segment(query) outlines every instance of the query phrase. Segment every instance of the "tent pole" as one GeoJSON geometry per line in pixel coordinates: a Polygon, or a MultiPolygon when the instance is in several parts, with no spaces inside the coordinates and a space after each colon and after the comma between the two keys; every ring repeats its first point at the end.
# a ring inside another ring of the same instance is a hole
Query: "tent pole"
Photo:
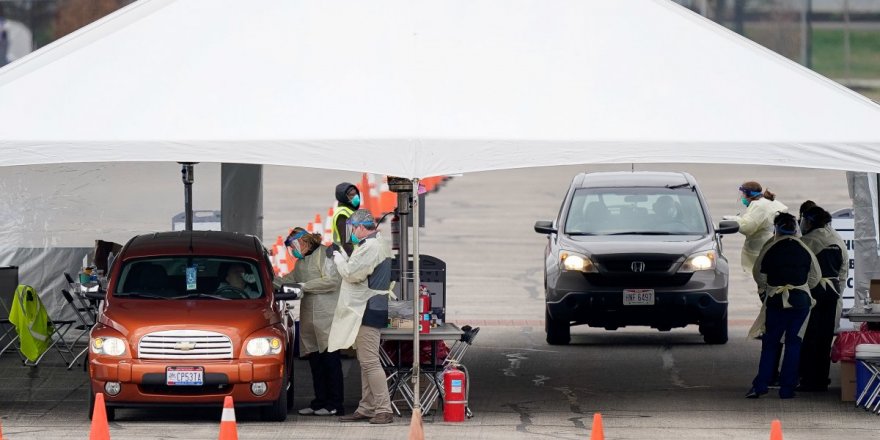
{"type": "MultiPolygon", "coordinates": [[[[413,303],[413,347],[412,351],[413,355],[413,385],[414,396],[413,409],[421,411],[420,396],[420,367],[419,355],[420,351],[419,330],[420,315],[419,304],[420,285],[419,242],[419,199],[418,194],[419,182],[419,178],[414,178],[412,188],[413,244],[413,292],[411,296],[413,303]]],[[[405,228],[406,224],[402,223],[400,228],[405,228]]]]}

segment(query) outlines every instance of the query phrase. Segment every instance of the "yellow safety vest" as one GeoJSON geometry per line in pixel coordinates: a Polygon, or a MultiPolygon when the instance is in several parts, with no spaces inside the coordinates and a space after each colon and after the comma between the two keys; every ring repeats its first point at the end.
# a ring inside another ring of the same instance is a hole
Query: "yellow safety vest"
{"type": "Polygon", "coordinates": [[[347,239],[347,237],[342,237],[342,232],[337,230],[337,221],[339,216],[342,215],[347,218],[347,219],[351,217],[354,212],[352,209],[346,206],[337,206],[335,209],[331,225],[333,238],[333,242],[341,246],[347,239]]]}
{"type": "Polygon", "coordinates": [[[36,361],[42,353],[46,351],[51,342],[50,336],[52,332],[47,313],[37,293],[33,287],[28,285],[19,285],[16,289],[9,317],[10,322],[15,325],[19,338],[21,353],[32,362],[36,361]]]}

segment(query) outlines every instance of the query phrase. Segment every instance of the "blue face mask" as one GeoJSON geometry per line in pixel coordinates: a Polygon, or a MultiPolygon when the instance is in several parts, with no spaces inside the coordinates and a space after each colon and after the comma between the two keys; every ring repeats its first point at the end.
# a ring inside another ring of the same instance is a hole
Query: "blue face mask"
{"type": "Polygon", "coordinates": [[[295,258],[302,260],[304,257],[300,252],[298,249],[293,249],[293,254],[295,258]]]}
{"type": "Polygon", "coordinates": [[[359,207],[360,203],[360,195],[358,194],[351,199],[351,203],[355,208],[359,207]]]}
{"type": "Polygon", "coordinates": [[[750,203],[750,202],[747,198],[743,197],[741,197],[741,202],[744,206],[748,207],[750,203]]]}
{"type": "Polygon", "coordinates": [[[350,236],[350,239],[351,243],[355,244],[359,244],[361,240],[352,232],[350,236]]]}

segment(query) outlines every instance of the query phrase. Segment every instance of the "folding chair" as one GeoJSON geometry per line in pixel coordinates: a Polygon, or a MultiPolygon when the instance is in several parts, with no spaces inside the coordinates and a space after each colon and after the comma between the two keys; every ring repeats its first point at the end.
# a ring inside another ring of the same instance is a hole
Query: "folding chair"
{"type": "MultiPolygon", "coordinates": [[[[454,364],[465,373],[467,385],[466,392],[468,395],[471,383],[468,370],[462,362],[463,358],[475,339],[480,329],[479,327],[475,328],[466,325],[461,328],[463,332],[461,338],[455,342],[444,360],[441,362],[442,370],[434,375],[429,375],[430,380],[424,393],[423,406],[426,412],[430,410],[438,398],[442,396],[443,392],[442,376],[444,370],[454,364]]],[[[469,419],[473,415],[469,407],[466,407],[466,415],[469,419]]]]}
{"type": "MultiPolygon", "coordinates": [[[[26,285],[20,285],[16,290],[13,309],[18,306],[19,310],[13,310],[17,315],[17,320],[24,320],[25,324],[31,326],[27,337],[47,345],[35,360],[25,359],[24,364],[28,366],[37,366],[49,351],[55,349],[66,365],[70,362],[66,355],[75,356],[72,347],[63,339],[76,321],[72,320],[53,320],[46,311],[39,296],[33,287],[26,285]],[[39,329],[34,330],[33,326],[41,320],[44,312],[46,316],[46,328],[49,334],[43,335],[39,329]]],[[[19,343],[21,351],[25,348],[26,339],[19,333],[19,343]]]]}
{"type": "Polygon", "coordinates": [[[18,335],[15,327],[9,319],[12,304],[18,282],[18,268],[14,266],[8,267],[0,267],[0,357],[7,351],[18,351],[18,335]]]}
{"type": "MultiPolygon", "coordinates": [[[[76,337],[70,345],[71,348],[75,347],[82,337],[88,335],[95,323],[90,307],[78,305],[72,294],[67,289],[62,289],[62,294],[69,307],[74,311],[77,318],[75,325],[72,330],[79,331],[76,337]]],[[[66,369],[70,370],[79,358],[88,352],[89,347],[87,343],[85,348],[78,353],[68,365],[66,369]]]]}
{"type": "Polygon", "coordinates": [[[80,304],[77,308],[84,308],[86,313],[90,316],[92,322],[96,322],[98,311],[98,300],[89,299],[85,297],[80,290],[80,285],[69,273],[65,272],[63,274],[68,284],[68,292],[72,293],[74,298],[77,299],[80,304]]]}

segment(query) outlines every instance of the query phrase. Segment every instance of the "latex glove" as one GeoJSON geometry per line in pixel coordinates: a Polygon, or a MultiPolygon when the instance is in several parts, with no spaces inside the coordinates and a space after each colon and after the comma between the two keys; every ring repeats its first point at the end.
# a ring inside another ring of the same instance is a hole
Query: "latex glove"
{"type": "Polygon", "coordinates": [[[347,261],[339,251],[334,251],[333,254],[333,258],[334,262],[338,265],[345,263],[347,261]]]}
{"type": "Polygon", "coordinates": [[[294,283],[290,284],[285,284],[284,289],[285,293],[293,292],[296,296],[296,300],[302,299],[304,295],[304,291],[302,287],[302,284],[298,283],[294,283]]]}

